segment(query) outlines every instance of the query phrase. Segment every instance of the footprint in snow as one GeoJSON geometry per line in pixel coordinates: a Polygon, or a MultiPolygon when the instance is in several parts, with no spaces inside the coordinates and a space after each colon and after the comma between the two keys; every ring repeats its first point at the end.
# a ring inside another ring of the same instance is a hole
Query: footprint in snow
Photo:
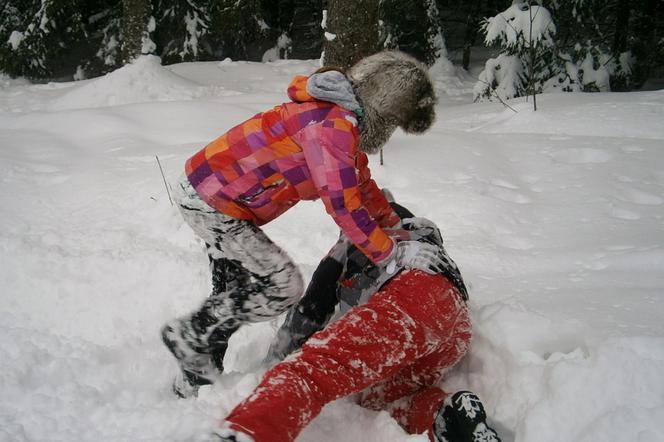
{"type": "Polygon", "coordinates": [[[572,164],[603,163],[612,159],[612,155],[600,149],[588,148],[569,148],[556,151],[552,154],[554,160],[561,163],[572,164]]]}
{"type": "Polygon", "coordinates": [[[643,191],[636,189],[629,189],[626,193],[626,199],[631,202],[636,204],[643,205],[661,205],[664,201],[662,197],[643,191]]]}
{"type": "Polygon", "coordinates": [[[618,219],[634,221],[640,219],[641,215],[638,213],[627,209],[615,207],[611,211],[611,216],[618,219]]]}
{"type": "Polygon", "coordinates": [[[504,201],[511,202],[519,204],[527,204],[531,202],[531,199],[525,195],[515,190],[509,188],[498,186],[493,185],[488,187],[487,194],[493,197],[504,201]]]}

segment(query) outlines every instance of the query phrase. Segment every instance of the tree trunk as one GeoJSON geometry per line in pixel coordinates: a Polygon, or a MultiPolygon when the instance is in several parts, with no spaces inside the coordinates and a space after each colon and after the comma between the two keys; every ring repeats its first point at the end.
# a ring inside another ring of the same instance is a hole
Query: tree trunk
{"type": "Polygon", "coordinates": [[[471,51],[472,46],[474,45],[480,28],[480,12],[482,0],[475,0],[473,4],[468,12],[466,20],[464,36],[463,53],[463,61],[462,59],[463,68],[468,71],[470,67],[471,51]]]}
{"type": "Polygon", "coordinates": [[[347,69],[360,59],[374,53],[378,50],[378,0],[328,0],[327,24],[324,39],[324,64],[339,66],[347,69]]]}
{"type": "Polygon", "coordinates": [[[616,8],[615,15],[616,19],[612,52],[614,56],[618,56],[627,49],[628,27],[630,15],[630,0],[620,0],[616,2],[616,8]]]}
{"type": "Polygon", "coordinates": [[[535,43],[532,36],[533,28],[533,23],[534,19],[532,13],[532,8],[530,3],[529,6],[529,16],[530,20],[529,33],[529,44],[530,66],[530,86],[533,98],[533,107],[534,111],[537,111],[536,93],[535,82],[535,72],[534,72],[536,65],[536,54],[535,43]]]}
{"type": "Polygon", "coordinates": [[[144,35],[147,29],[147,25],[151,10],[150,0],[122,0],[123,10],[123,33],[122,52],[123,64],[129,63],[141,55],[144,35]]]}

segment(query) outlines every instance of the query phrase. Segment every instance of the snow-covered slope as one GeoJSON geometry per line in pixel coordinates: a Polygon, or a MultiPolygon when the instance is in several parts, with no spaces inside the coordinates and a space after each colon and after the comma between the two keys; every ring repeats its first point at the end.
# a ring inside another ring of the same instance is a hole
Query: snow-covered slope
{"type": "MultiPolygon", "coordinates": [[[[283,61],[265,64],[234,62],[181,64],[165,68],[149,57],[105,77],[75,83],[35,85],[0,79],[0,441],[185,441],[208,429],[251,390],[262,374],[261,359],[278,324],[260,324],[240,330],[225,359],[229,372],[213,387],[204,387],[196,400],[176,400],[168,388],[176,366],[160,343],[157,331],[165,320],[193,309],[210,289],[203,249],[170,205],[155,158],[158,154],[169,179],[178,176],[187,157],[237,122],[286,99],[285,89],[292,74],[312,72],[315,62],[283,61]]],[[[449,250],[469,282],[476,330],[471,353],[443,384],[448,389],[471,388],[481,396],[505,441],[664,441],[664,124],[664,92],[616,94],[550,95],[538,97],[538,113],[521,100],[511,103],[518,113],[497,104],[459,104],[472,87],[460,77],[437,78],[441,91],[438,122],[430,133],[417,137],[396,133],[385,151],[385,165],[372,164],[375,179],[414,212],[440,224],[449,250]]],[[[328,406],[298,441],[427,441],[426,436],[407,436],[387,414],[366,411],[344,399],[328,406]]],[[[270,236],[285,248],[308,276],[336,237],[336,228],[319,203],[302,203],[265,228],[270,236]]]]}

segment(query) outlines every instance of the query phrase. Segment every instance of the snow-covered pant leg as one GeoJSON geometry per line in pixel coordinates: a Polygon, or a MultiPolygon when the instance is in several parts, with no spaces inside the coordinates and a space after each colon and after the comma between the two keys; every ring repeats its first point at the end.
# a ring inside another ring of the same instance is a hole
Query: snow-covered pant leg
{"type": "Polygon", "coordinates": [[[303,290],[303,279],[297,267],[283,250],[271,241],[259,227],[248,221],[233,218],[218,212],[201,199],[185,177],[176,184],[174,190],[175,200],[185,220],[206,243],[212,274],[213,291],[198,310],[189,316],[191,338],[195,348],[201,350],[208,350],[219,345],[225,345],[228,338],[241,324],[272,319],[284,312],[301,298],[303,290]]]}
{"type": "MultiPolygon", "coordinates": [[[[392,280],[366,304],[351,309],[341,318],[313,336],[303,345],[301,351],[292,355],[266,373],[262,381],[250,396],[233,410],[226,419],[226,424],[253,437],[256,442],[290,442],[317,415],[325,404],[344,396],[359,392],[396,376],[403,380],[394,383],[406,395],[412,395],[431,386],[438,378],[426,373],[425,366],[433,362],[429,357],[446,349],[466,348],[470,333],[470,325],[466,308],[457,289],[443,275],[432,275],[419,271],[407,271],[392,280]],[[407,373],[412,373],[415,379],[400,378],[407,373]],[[456,342],[460,336],[464,343],[456,342]],[[405,382],[409,388],[402,388],[405,382]]],[[[439,367],[433,365],[431,371],[440,374],[439,367]]],[[[431,423],[434,414],[430,413],[427,418],[431,423]]],[[[421,402],[411,402],[414,407],[421,402]]]]}
{"type": "Polygon", "coordinates": [[[447,394],[433,385],[444,376],[445,372],[455,364],[466,354],[471,338],[471,325],[466,304],[460,296],[450,296],[447,300],[455,305],[448,306],[448,311],[459,311],[455,326],[449,330],[449,334],[446,340],[434,351],[401,370],[391,377],[368,388],[359,395],[359,404],[366,408],[377,410],[388,410],[407,432],[413,434],[427,431],[433,441],[431,430],[434,417],[447,394]]]}

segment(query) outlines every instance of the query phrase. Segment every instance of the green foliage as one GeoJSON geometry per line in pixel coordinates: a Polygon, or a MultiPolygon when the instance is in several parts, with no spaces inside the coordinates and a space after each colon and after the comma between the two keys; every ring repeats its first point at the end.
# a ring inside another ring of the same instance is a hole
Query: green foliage
{"type": "Polygon", "coordinates": [[[205,43],[210,30],[211,20],[208,11],[210,2],[205,0],[156,0],[155,5],[156,27],[156,41],[158,54],[162,57],[162,61],[167,64],[172,63],[207,59],[211,59],[210,48],[205,43]]]}
{"type": "MultiPolygon", "coordinates": [[[[484,75],[493,82],[514,81],[509,90],[532,89],[536,91],[554,89],[570,91],[589,90],[623,90],[638,87],[652,74],[664,75],[664,1],[658,0],[527,0],[534,6],[543,6],[550,12],[557,29],[552,46],[510,47],[513,42],[496,39],[494,43],[503,45],[503,58],[493,59],[492,70],[484,75]],[[517,69],[516,74],[508,75],[510,69],[517,69]]],[[[269,49],[269,58],[290,56],[316,59],[325,41],[321,25],[323,4],[329,7],[331,0],[150,0],[152,20],[136,20],[143,28],[143,36],[152,35],[155,47],[148,38],[141,41],[140,52],[156,53],[166,63],[227,58],[260,61],[269,49]]],[[[123,65],[123,42],[140,40],[140,29],[128,39],[122,0],[0,0],[0,73],[37,79],[67,78],[99,75],[123,65]]],[[[381,0],[370,3],[379,7],[381,37],[374,37],[375,16],[363,17],[358,1],[336,0],[351,12],[343,14],[333,33],[349,36],[341,55],[361,46],[365,48],[385,47],[402,49],[430,65],[446,52],[441,30],[445,29],[445,43],[454,50],[463,48],[463,59],[466,67],[481,18],[508,8],[512,0],[381,0]],[[357,31],[345,31],[362,22],[361,17],[373,22],[361,24],[357,31]]]]}
{"type": "Polygon", "coordinates": [[[605,91],[610,83],[610,90],[625,90],[640,86],[646,79],[654,67],[663,63],[663,59],[657,56],[657,36],[663,36],[663,6],[661,0],[550,0],[544,3],[549,5],[559,30],[556,39],[557,51],[561,63],[573,64],[572,69],[566,69],[560,82],[567,85],[564,90],[605,91]],[[601,84],[602,77],[606,77],[606,85],[601,84]],[[576,77],[577,69],[581,69],[581,76],[576,77]]]}
{"type": "Polygon", "coordinates": [[[442,32],[439,21],[438,10],[433,0],[384,0],[380,3],[381,37],[383,47],[391,49],[399,49],[432,66],[441,53],[444,47],[442,40],[442,32]]]}
{"type": "Polygon", "coordinates": [[[501,50],[500,56],[487,62],[485,68],[475,89],[475,98],[491,98],[495,92],[504,99],[541,93],[546,82],[552,77],[558,74],[559,70],[555,55],[555,41],[556,27],[548,9],[536,4],[517,3],[493,17],[486,19],[481,26],[486,36],[485,40],[487,44],[499,46],[501,50]]]}
{"type": "Polygon", "coordinates": [[[22,2],[14,0],[9,0],[5,2],[0,10],[0,64],[5,72],[10,73],[18,71],[20,67],[15,65],[16,61],[13,55],[15,46],[17,46],[18,39],[22,38],[22,34],[15,33],[15,30],[21,29],[23,22],[27,21],[27,15],[25,9],[20,7],[22,2]]]}
{"type": "Polygon", "coordinates": [[[106,2],[107,7],[91,16],[88,23],[90,28],[90,43],[94,51],[94,53],[84,65],[85,76],[96,76],[113,70],[122,65],[122,43],[123,39],[122,16],[122,4],[121,0],[115,0],[106,2]]]}
{"type": "Polygon", "coordinates": [[[66,74],[67,66],[86,40],[87,36],[84,19],[81,13],[82,0],[34,0],[9,2],[12,14],[3,19],[0,32],[4,35],[9,34],[8,38],[4,39],[0,55],[0,65],[5,72],[14,76],[23,76],[32,78],[55,77],[66,74]]]}
{"type": "Polygon", "coordinates": [[[476,97],[488,97],[499,92],[503,98],[507,98],[551,90],[574,91],[596,91],[625,90],[640,86],[657,66],[662,66],[661,50],[662,20],[661,2],[654,0],[547,0],[513,5],[502,13],[486,21],[484,27],[487,44],[495,44],[501,48],[503,58],[489,60],[475,90],[476,97]],[[518,8],[532,11],[543,6],[551,15],[551,20],[555,25],[555,32],[540,39],[531,39],[517,17],[513,18],[513,12],[518,8]],[[508,86],[500,83],[513,82],[508,86]]]}
{"type": "Polygon", "coordinates": [[[213,4],[210,10],[211,20],[211,27],[215,30],[210,39],[212,45],[217,48],[215,54],[220,57],[229,57],[233,59],[260,60],[264,52],[274,46],[281,32],[270,24],[270,16],[262,6],[260,0],[220,0],[213,4]]]}

